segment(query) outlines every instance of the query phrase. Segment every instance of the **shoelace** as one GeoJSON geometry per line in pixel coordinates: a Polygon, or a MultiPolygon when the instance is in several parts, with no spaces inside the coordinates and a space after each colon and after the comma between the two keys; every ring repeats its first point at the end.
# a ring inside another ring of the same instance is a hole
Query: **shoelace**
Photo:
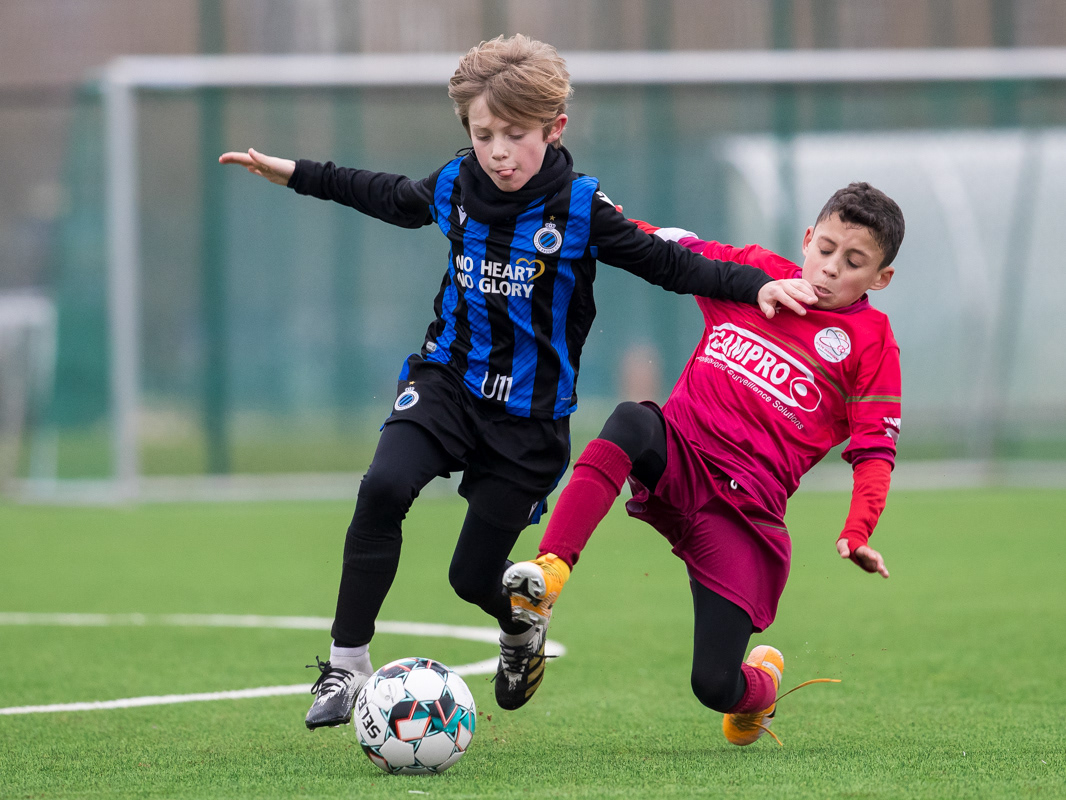
{"type": "Polygon", "coordinates": [[[529,643],[521,645],[509,646],[501,643],[501,656],[502,666],[501,673],[506,671],[515,672],[521,672],[528,663],[536,654],[529,643]]]}
{"type": "MultiPolygon", "coordinates": [[[[499,679],[505,672],[509,672],[522,674],[529,661],[539,655],[539,651],[532,648],[529,643],[522,645],[511,646],[500,643],[502,667],[494,676],[493,680],[499,679]]],[[[558,656],[545,654],[539,658],[548,659],[558,656]]]]}
{"type": "Polygon", "coordinates": [[[330,689],[342,687],[352,673],[343,669],[331,666],[330,661],[322,662],[316,654],[316,665],[305,665],[306,668],[318,668],[321,674],[311,688],[310,693],[318,695],[320,688],[323,694],[330,689]]]}
{"type": "MultiPolygon", "coordinates": [[[[769,727],[759,722],[754,721],[755,715],[738,714],[734,715],[733,723],[738,728],[742,730],[748,730],[754,728],[760,729],[765,733],[771,736],[779,745],[783,747],[783,743],[774,732],[769,729],[769,727]]],[[[808,680],[798,685],[786,692],[776,697],[774,702],[776,714],[776,703],[789,694],[799,689],[812,684],[819,683],[841,682],[841,679],[832,679],[823,678],[808,680]]]]}

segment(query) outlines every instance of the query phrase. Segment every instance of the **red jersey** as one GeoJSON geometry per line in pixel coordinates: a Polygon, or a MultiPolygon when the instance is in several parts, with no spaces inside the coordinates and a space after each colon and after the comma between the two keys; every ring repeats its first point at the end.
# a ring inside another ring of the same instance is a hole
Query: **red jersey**
{"type": "MultiPolygon", "coordinates": [[[[876,457],[893,463],[900,426],[901,385],[899,351],[886,315],[872,307],[865,296],[845,308],[830,310],[809,309],[804,317],[785,309],[768,321],[757,307],[736,302],[696,297],[705,321],[704,336],[683,371],[663,409],[665,415],[700,452],[770,510],[783,517],[787,500],[799,486],[800,479],[833,447],[851,438],[842,455],[849,464],[876,457]]],[[[710,258],[754,265],[776,279],[801,278],[800,266],[758,246],[739,248],[684,236],[679,243],[710,258]]]]}

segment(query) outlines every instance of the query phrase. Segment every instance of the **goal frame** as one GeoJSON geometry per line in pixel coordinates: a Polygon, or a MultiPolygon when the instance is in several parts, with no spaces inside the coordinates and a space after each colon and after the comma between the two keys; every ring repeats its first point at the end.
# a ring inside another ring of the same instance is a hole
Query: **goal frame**
{"type": "MultiPolygon", "coordinates": [[[[141,257],[138,158],[138,93],[143,90],[173,91],[208,88],[290,88],[445,87],[461,54],[432,54],[147,56],[121,57],[110,63],[99,76],[105,112],[106,140],[106,211],[109,378],[113,475],[104,492],[113,500],[138,500],[144,496],[137,441],[140,382],[139,346],[141,257]]],[[[1066,48],[971,49],[906,49],[754,51],[579,52],[565,54],[574,85],[634,85],[773,86],[895,84],[931,82],[1013,82],[1039,80],[1066,81],[1066,48]]]]}

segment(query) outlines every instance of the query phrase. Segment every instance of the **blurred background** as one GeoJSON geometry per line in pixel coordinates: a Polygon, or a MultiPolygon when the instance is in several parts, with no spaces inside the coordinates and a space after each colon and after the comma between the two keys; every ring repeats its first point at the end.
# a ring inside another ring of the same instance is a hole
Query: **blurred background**
{"type": "MultiPolygon", "coordinates": [[[[1066,276],[1066,6],[1061,0],[502,0],[0,0],[0,424],[0,485],[19,498],[110,497],[189,492],[251,475],[271,494],[324,492],[338,474],[339,493],[354,494],[351,474],[364,471],[390,406],[401,361],[420,347],[447,255],[438,230],[407,231],[293,193],[216,162],[222,151],[246,148],[424,177],[467,143],[446,94],[446,80],[460,55],[483,39],[520,32],[553,43],[573,65],[575,89],[565,141],[580,171],[597,176],[605,192],[631,215],[739,245],[757,241],[799,261],[803,231],[835,188],[865,179],[892,195],[904,209],[908,228],[891,288],[870,298],[891,317],[903,357],[904,407],[901,464],[928,464],[942,480],[1005,481],[1024,464],[1028,481],[1062,480],[1066,463],[1066,363],[1057,344],[1066,337],[1057,291],[1066,276]],[[621,53],[689,55],[676,77],[621,82],[589,77],[621,53]],[[370,71],[300,56],[393,57],[394,85],[367,84],[370,71]],[[700,64],[732,54],[753,76],[719,80],[700,64]],[[773,60],[829,53],[821,78],[802,77],[802,62],[773,60]],[[245,78],[227,85],[234,56],[275,56],[245,65],[245,78]],[[158,61],[162,56],[210,56],[214,59],[158,61]],[[951,70],[964,63],[978,65],[967,77],[951,70]]],[[[574,447],[591,437],[619,398],[664,399],[702,331],[695,304],[601,265],[596,285],[599,314],[582,359],[574,447]]]]}

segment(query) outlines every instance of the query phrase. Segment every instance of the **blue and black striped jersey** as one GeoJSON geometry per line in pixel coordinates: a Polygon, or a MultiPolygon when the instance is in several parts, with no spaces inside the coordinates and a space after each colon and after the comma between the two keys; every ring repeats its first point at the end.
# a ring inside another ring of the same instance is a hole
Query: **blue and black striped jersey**
{"type": "Polygon", "coordinates": [[[401,176],[299,161],[289,185],[298,192],[340,202],[394,224],[410,227],[436,223],[449,241],[448,265],[434,303],[435,318],[429,326],[421,349],[424,359],[452,366],[470,391],[520,417],[562,418],[577,409],[576,388],[581,352],[596,312],[592,291],[597,259],[626,270],[673,291],[754,303],[760,287],[770,279],[760,269],[708,260],[674,244],[648,235],[623,216],[600,190],[597,179],[574,172],[566,149],[549,149],[542,171],[519,192],[503,193],[492,184],[472,155],[456,158],[427,178],[417,182],[401,176]]]}
{"type": "Polygon", "coordinates": [[[595,274],[595,260],[589,245],[591,209],[598,182],[584,175],[567,182],[551,197],[536,199],[515,216],[490,225],[471,218],[463,208],[458,158],[440,171],[435,185],[433,217],[450,242],[449,267],[434,305],[437,317],[428,329],[422,355],[428,360],[452,365],[461,373],[466,387],[485,398],[504,405],[509,413],[521,416],[566,416],[576,409],[576,381],[582,347],[595,314],[591,287],[595,274]]]}

